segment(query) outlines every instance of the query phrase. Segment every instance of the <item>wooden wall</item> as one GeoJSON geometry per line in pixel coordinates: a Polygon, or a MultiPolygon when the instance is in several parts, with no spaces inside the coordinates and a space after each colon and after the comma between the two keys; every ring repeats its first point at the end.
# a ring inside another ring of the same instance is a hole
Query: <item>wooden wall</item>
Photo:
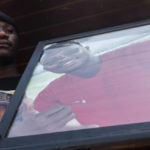
{"type": "Polygon", "coordinates": [[[150,0],[0,0],[0,10],[3,11],[14,18],[16,21],[20,31],[20,44],[19,55],[17,59],[17,66],[21,74],[22,73],[38,41],[50,39],[56,37],[68,35],[97,29],[121,24],[139,20],[146,19],[150,18],[150,0]]]}

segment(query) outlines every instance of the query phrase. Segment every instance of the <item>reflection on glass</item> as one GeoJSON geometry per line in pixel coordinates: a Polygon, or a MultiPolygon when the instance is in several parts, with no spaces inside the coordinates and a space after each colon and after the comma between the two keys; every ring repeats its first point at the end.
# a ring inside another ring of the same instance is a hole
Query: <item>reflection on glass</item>
{"type": "Polygon", "coordinates": [[[150,108],[149,110],[150,102],[150,79],[149,81],[150,73],[150,37],[148,31],[150,32],[150,26],[146,26],[143,28],[137,28],[101,35],[93,36],[86,38],[79,39],[62,43],[55,43],[51,45],[46,45],[43,49],[43,54],[36,67],[28,86],[19,111],[8,136],[10,137],[31,135],[80,129],[120,125],[150,121],[150,108]]]}

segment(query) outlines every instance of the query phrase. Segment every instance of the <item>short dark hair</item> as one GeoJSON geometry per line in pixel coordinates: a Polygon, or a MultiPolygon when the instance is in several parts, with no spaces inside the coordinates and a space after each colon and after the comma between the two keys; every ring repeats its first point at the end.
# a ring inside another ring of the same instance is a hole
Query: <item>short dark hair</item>
{"type": "Polygon", "coordinates": [[[16,30],[18,33],[18,29],[15,21],[9,16],[3,12],[0,11],[0,21],[3,21],[13,26],[16,30]]]}

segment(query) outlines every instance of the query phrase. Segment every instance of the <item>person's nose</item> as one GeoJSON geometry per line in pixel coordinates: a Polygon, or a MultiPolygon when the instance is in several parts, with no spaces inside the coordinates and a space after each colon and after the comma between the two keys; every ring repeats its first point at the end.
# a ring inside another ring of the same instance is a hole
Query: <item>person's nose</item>
{"type": "Polygon", "coordinates": [[[8,35],[5,31],[1,30],[0,31],[0,39],[7,39],[8,37],[8,35]]]}

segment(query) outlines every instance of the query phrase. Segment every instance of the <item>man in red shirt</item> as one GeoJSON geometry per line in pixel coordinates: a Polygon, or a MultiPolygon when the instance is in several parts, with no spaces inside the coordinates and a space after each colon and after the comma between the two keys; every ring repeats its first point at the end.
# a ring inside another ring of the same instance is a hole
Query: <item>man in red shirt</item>
{"type": "Polygon", "coordinates": [[[34,108],[40,112],[41,112],[54,106],[57,104],[71,106],[72,111],[74,112],[78,121],[83,125],[90,125],[109,126],[134,123],[145,122],[150,121],[150,108],[150,91],[149,93],[150,85],[150,50],[149,52],[150,45],[150,41],[136,43],[131,45],[99,56],[94,56],[89,53],[88,48],[84,47],[78,43],[62,43],[54,45],[46,49],[41,61],[45,69],[57,73],[65,73],[67,74],[57,79],[48,85],[37,97],[34,104],[34,108]]]}

